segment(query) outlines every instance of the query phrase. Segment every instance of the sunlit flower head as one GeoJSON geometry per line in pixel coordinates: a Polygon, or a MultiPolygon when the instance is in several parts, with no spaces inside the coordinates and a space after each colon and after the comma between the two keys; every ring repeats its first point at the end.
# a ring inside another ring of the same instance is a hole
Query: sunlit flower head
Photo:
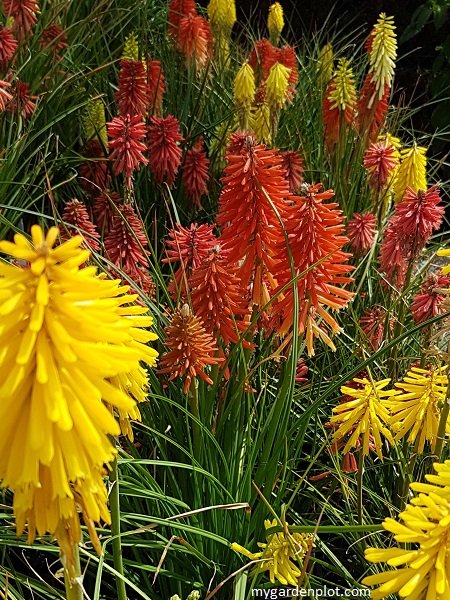
{"type": "Polygon", "coordinates": [[[407,600],[447,600],[450,593],[449,561],[450,549],[450,460],[443,464],[435,463],[434,468],[438,475],[424,475],[429,483],[412,483],[410,488],[418,493],[399,515],[399,522],[391,518],[386,518],[383,524],[384,529],[392,533],[398,545],[390,548],[366,548],[365,559],[374,563],[385,563],[394,568],[364,578],[362,583],[368,586],[379,586],[371,592],[371,599],[379,600],[395,593],[407,600]]]}
{"type": "Polygon", "coordinates": [[[347,234],[353,251],[360,253],[367,251],[372,247],[376,237],[376,223],[377,219],[375,215],[367,211],[362,214],[354,213],[352,218],[347,225],[347,234]]]}
{"type": "Polygon", "coordinates": [[[450,288],[450,277],[442,275],[438,273],[431,273],[425,278],[418,291],[412,299],[412,304],[410,308],[413,318],[416,323],[421,323],[443,312],[442,302],[444,301],[445,297],[441,290],[450,288]]]}
{"type": "Polygon", "coordinates": [[[266,82],[266,98],[270,109],[274,111],[279,111],[283,106],[287,98],[286,94],[288,89],[290,69],[289,69],[277,61],[270,69],[266,82]]]}
{"type": "Polygon", "coordinates": [[[218,348],[212,335],[206,332],[200,319],[192,314],[187,303],[174,312],[169,325],[165,329],[167,337],[163,344],[170,349],[167,353],[163,354],[160,361],[160,368],[156,373],[161,374],[170,374],[169,381],[186,375],[182,393],[187,393],[192,382],[195,378],[199,377],[212,386],[213,382],[204,370],[209,365],[221,363],[224,359],[216,356],[218,348]]]}
{"type": "Polygon", "coordinates": [[[269,12],[267,25],[268,27],[270,37],[270,41],[273,45],[277,46],[279,42],[281,33],[284,27],[284,21],[283,8],[279,2],[275,2],[275,3],[269,6],[269,12]]]}
{"type": "MultiPolygon", "coordinates": [[[[251,560],[260,561],[258,565],[251,571],[250,575],[267,571],[272,585],[277,581],[284,585],[289,585],[296,586],[299,582],[303,560],[307,553],[313,546],[313,534],[290,533],[287,524],[284,532],[270,534],[266,536],[267,542],[265,543],[258,542],[258,546],[263,550],[253,553],[242,546],[236,543],[231,544],[232,549],[242,554],[251,560]]],[[[265,520],[264,524],[266,530],[279,524],[275,518],[273,521],[265,520]]]]}
{"type": "Polygon", "coordinates": [[[166,181],[170,188],[172,187],[181,162],[182,151],[178,143],[184,141],[180,131],[179,120],[169,114],[166,118],[154,116],[150,120],[147,137],[149,156],[149,166],[152,173],[156,180],[161,183],[166,181]]]}
{"type": "Polygon", "coordinates": [[[259,87],[255,95],[254,108],[251,115],[251,127],[259,143],[270,144],[272,138],[270,125],[271,123],[271,112],[266,97],[266,88],[263,82],[259,87]]]}
{"type": "Polygon", "coordinates": [[[190,14],[182,17],[180,21],[177,42],[178,49],[182,52],[188,65],[194,66],[198,74],[206,67],[213,56],[213,39],[208,21],[202,16],[190,14]]]}
{"type": "MultiPolygon", "coordinates": [[[[89,259],[90,251],[80,249],[83,239],[77,235],[60,246],[55,246],[59,231],[55,226],[45,236],[41,228],[36,225],[31,230],[32,242],[21,234],[15,234],[14,242],[0,241],[0,252],[27,264],[21,268],[5,262],[0,262],[0,372],[2,407],[0,425],[0,477],[2,484],[16,491],[15,507],[18,531],[22,531],[27,520],[29,525],[29,541],[33,540],[36,531],[41,535],[48,532],[55,536],[62,547],[68,534],[78,523],[77,505],[84,505],[92,520],[109,520],[100,472],[104,464],[112,460],[116,452],[108,436],[119,435],[120,429],[107,403],[114,409],[132,413],[138,400],[144,400],[148,377],[140,362],[154,365],[157,353],[146,344],[157,336],[144,328],[152,325],[152,318],[145,315],[146,309],[134,306],[135,296],[130,296],[120,282],[98,277],[95,267],[79,268],[89,259]],[[119,387],[112,382],[116,377],[129,379],[130,388],[119,387]]],[[[79,533],[75,531],[74,543],[80,542],[79,533]]],[[[96,545],[95,529],[89,531],[96,545]]]]}
{"type": "Polygon", "coordinates": [[[118,90],[115,96],[120,115],[125,118],[129,115],[131,117],[138,115],[145,115],[148,107],[147,86],[147,80],[146,69],[142,61],[136,60],[122,59],[120,63],[120,68],[118,80],[118,90]]]}
{"type": "Polygon", "coordinates": [[[370,436],[373,436],[373,441],[377,455],[381,460],[383,456],[382,452],[383,446],[381,434],[393,445],[393,438],[387,426],[389,414],[384,405],[384,399],[397,394],[397,390],[387,390],[383,389],[389,384],[390,379],[385,379],[377,382],[367,378],[361,379],[356,378],[352,380],[363,385],[358,389],[343,385],[341,392],[349,397],[349,401],[342,403],[333,409],[334,414],[329,421],[333,424],[339,424],[333,435],[333,440],[337,441],[351,432],[343,451],[348,452],[353,448],[357,448],[357,442],[361,443],[363,455],[369,454],[370,436]]]}
{"type": "Polygon", "coordinates": [[[370,35],[369,40],[369,58],[370,70],[372,74],[372,79],[376,84],[376,89],[378,93],[378,98],[381,99],[385,91],[385,85],[391,88],[395,66],[395,61],[397,57],[397,44],[393,17],[388,17],[382,12],[370,35]]]}
{"type": "Polygon", "coordinates": [[[224,31],[229,35],[233,26],[236,21],[236,11],[235,0],[210,0],[207,8],[208,12],[208,16],[214,33],[224,31]]]}
{"type": "Polygon", "coordinates": [[[182,18],[191,15],[195,16],[197,12],[195,0],[171,0],[170,2],[168,16],[168,34],[171,39],[176,39],[179,31],[180,22],[182,18]]]}
{"type": "Polygon", "coordinates": [[[264,38],[255,42],[254,47],[250,53],[249,60],[249,64],[255,72],[257,86],[267,79],[270,69],[276,61],[276,48],[271,44],[267,38],[264,38]]]}
{"type": "MultiPolygon", "coordinates": [[[[387,399],[384,403],[391,413],[388,423],[395,435],[394,442],[407,436],[408,442],[416,443],[415,451],[422,453],[424,449],[425,441],[430,442],[432,452],[434,452],[442,407],[445,401],[448,383],[448,379],[444,367],[435,368],[431,365],[426,369],[413,366],[401,382],[396,382],[395,385],[401,392],[391,399],[387,399]]],[[[450,421],[446,429],[446,433],[450,434],[450,421]]]]}
{"type": "Polygon", "coordinates": [[[368,179],[370,187],[377,193],[385,190],[389,183],[393,183],[394,175],[399,164],[399,153],[395,145],[385,140],[371,143],[364,155],[364,166],[368,171],[368,179]]]}
{"type": "Polygon", "coordinates": [[[141,115],[136,115],[131,117],[128,113],[125,117],[122,116],[113,118],[112,122],[107,123],[107,131],[108,135],[112,140],[108,142],[108,146],[112,151],[109,158],[113,163],[113,170],[117,176],[124,171],[126,178],[127,186],[131,188],[131,178],[134,171],[139,170],[141,164],[147,165],[149,161],[143,154],[147,149],[147,145],[141,140],[145,139],[146,131],[141,115]]]}
{"type": "Polygon", "coordinates": [[[248,62],[244,62],[237,73],[234,82],[234,97],[238,105],[249,106],[251,105],[254,99],[256,89],[255,86],[255,74],[248,62]]]}
{"type": "Polygon", "coordinates": [[[406,148],[401,150],[401,160],[394,184],[395,200],[396,203],[401,202],[408,187],[412,188],[416,192],[420,189],[427,190],[426,173],[426,155],[427,149],[416,145],[411,148],[406,148]]]}
{"type": "Polygon", "coordinates": [[[348,60],[344,58],[339,59],[335,74],[326,91],[323,103],[323,120],[325,127],[325,137],[328,148],[332,148],[338,141],[342,131],[354,125],[357,97],[353,71],[348,60]]]}

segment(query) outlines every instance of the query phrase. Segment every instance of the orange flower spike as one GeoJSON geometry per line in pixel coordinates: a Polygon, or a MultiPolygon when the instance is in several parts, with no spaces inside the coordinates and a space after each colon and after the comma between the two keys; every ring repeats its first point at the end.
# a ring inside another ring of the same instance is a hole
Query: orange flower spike
{"type": "Polygon", "coordinates": [[[224,358],[215,356],[218,350],[217,346],[212,336],[206,332],[199,318],[191,314],[189,307],[186,303],[175,312],[169,325],[165,330],[167,334],[165,345],[170,348],[169,352],[162,356],[160,363],[161,368],[156,373],[161,374],[171,373],[168,381],[187,375],[182,393],[187,393],[193,378],[200,377],[207,383],[212,385],[214,381],[202,370],[208,365],[218,364],[224,361],[224,358]]]}
{"type": "MultiPolygon", "coordinates": [[[[246,296],[246,289],[242,287],[241,281],[237,275],[237,265],[230,264],[218,245],[213,248],[208,257],[203,260],[202,265],[193,272],[189,281],[189,287],[191,291],[191,299],[194,311],[203,321],[206,331],[216,337],[220,335],[226,344],[239,342],[239,338],[246,330],[249,324],[241,319],[250,316],[251,312],[248,306],[248,300],[246,296]]],[[[253,349],[254,345],[243,339],[242,343],[244,347],[253,349]]]]}
{"type": "Polygon", "coordinates": [[[222,227],[222,233],[219,240],[227,254],[230,263],[242,262],[239,272],[243,285],[248,284],[255,270],[257,259],[261,261],[267,271],[275,275],[276,262],[273,258],[278,237],[282,235],[277,215],[272,206],[280,213],[284,211],[291,196],[278,150],[267,150],[264,144],[256,144],[254,137],[244,134],[233,134],[230,138],[230,146],[235,146],[236,151],[227,155],[228,164],[225,169],[224,186],[219,201],[218,225],[222,227]]]}
{"type": "Polygon", "coordinates": [[[119,73],[118,88],[116,95],[116,100],[120,115],[125,116],[143,115],[146,113],[148,104],[147,89],[147,77],[145,67],[141,60],[122,60],[120,64],[121,68],[119,73]]]}

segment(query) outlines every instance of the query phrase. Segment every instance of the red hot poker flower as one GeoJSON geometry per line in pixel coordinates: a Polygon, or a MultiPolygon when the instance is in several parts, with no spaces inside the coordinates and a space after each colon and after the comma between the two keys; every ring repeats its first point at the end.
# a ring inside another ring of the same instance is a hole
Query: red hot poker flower
{"type": "Polygon", "coordinates": [[[139,170],[141,163],[147,165],[149,161],[142,153],[147,149],[145,144],[141,140],[145,138],[146,130],[141,115],[136,115],[132,117],[128,115],[124,117],[113,118],[112,122],[107,123],[107,128],[108,136],[113,139],[108,142],[108,147],[113,150],[109,158],[114,161],[113,168],[116,176],[125,171],[128,187],[131,187],[131,175],[135,169],[139,170]]]}
{"type": "Polygon", "coordinates": [[[352,220],[349,221],[347,225],[347,232],[352,250],[358,253],[364,252],[370,249],[374,242],[376,235],[376,226],[377,216],[369,212],[366,212],[362,214],[354,213],[352,220]]]}
{"type": "Polygon", "coordinates": [[[177,42],[177,47],[183,54],[188,65],[195,65],[197,72],[201,71],[207,66],[208,62],[213,56],[213,40],[209,24],[207,20],[199,15],[190,15],[182,17],[180,21],[177,42]]]}
{"type": "Polygon", "coordinates": [[[117,211],[116,207],[120,208],[123,202],[122,198],[115,192],[105,188],[102,193],[95,198],[93,206],[93,211],[98,229],[105,234],[109,232],[113,224],[114,215],[116,215],[117,211]]]}
{"type": "Polygon", "coordinates": [[[171,39],[176,39],[178,34],[180,24],[180,20],[184,17],[191,15],[195,16],[197,13],[195,0],[171,0],[169,7],[168,20],[168,34],[171,39]]]}
{"type": "Polygon", "coordinates": [[[37,21],[37,14],[39,11],[39,4],[38,0],[3,0],[3,9],[6,17],[13,17],[14,19],[11,29],[16,32],[17,38],[19,42],[23,41],[29,33],[34,25],[37,21]]]}
{"type": "Polygon", "coordinates": [[[268,39],[264,38],[263,39],[256,41],[250,55],[248,63],[252,68],[256,76],[257,86],[262,81],[267,79],[271,67],[277,62],[276,49],[270,42],[268,39]]]}
{"type": "Polygon", "coordinates": [[[439,291],[450,286],[450,277],[441,275],[438,273],[430,273],[425,279],[413,299],[413,303],[410,309],[415,323],[419,324],[443,312],[441,305],[446,296],[439,291]]]}
{"type": "Polygon", "coordinates": [[[56,23],[51,23],[43,32],[40,41],[40,45],[41,49],[51,47],[57,60],[61,60],[62,58],[59,52],[69,47],[69,44],[67,43],[68,39],[65,33],[60,25],[56,23]]]}
{"type": "Polygon", "coordinates": [[[359,322],[363,332],[375,350],[379,349],[384,339],[386,338],[388,331],[393,331],[394,325],[394,320],[392,317],[388,317],[385,309],[378,305],[376,305],[372,308],[370,308],[365,311],[359,322]]]}
{"type": "Polygon", "coordinates": [[[0,25],[0,68],[5,69],[10,61],[14,55],[18,45],[18,43],[11,31],[11,30],[7,28],[0,25]]]}
{"type": "Polygon", "coordinates": [[[178,224],[170,231],[168,236],[166,253],[167,257],[162,260],[166,263],[181,262],[182,264],[174,274],[174,282],[169,285],[169,292],[176,297],[178,290],[182,297],[186,297],[186,293],[185,278],[189,279],[192,273],[197,270],[217,242],[217,239],[213,232],[214,226],[205,224],[199,225],[193,222],[188,229],[178,224]]]}
{"type": "Polygon", "coordinates": [[[146,70],[142,62],[138,60],[129,60],[123,59],[120,64],[121,68],[119,73],[118,90],[116,94],[116,100],[120,115],[125,116],[143,115],[146,113],[148,104],[147,91],[147,77],[146,70]]]}
{"type": "Polygon", "coordinates": [[[107,188],[110,181],[110,176],[108,172],[105,155],[101,144],[98,139],[92,139],[85,144],[81,152],[84,157],[91,160],[81,164],[79,168],[80,178],[80,182],[89,193],[95,197],[104,189],[107,188]]]}
{"type": "Polygon", "coordinates": [[[4,111],[6,109],[7,105],[12,99],[12,95],[3,88],[7,88],[11,87],[11,83],[1,80],[0,81],[0,111],[4,111]]]}
{"type": "MultiPolygon", "coordinates": [[[[216,246],[203,261],[200,267],[194,270],[189,280],[193,310],[202,321],[206,331],[216,337],[220,335],[226,344],[231,343],[238,343],[241,335],[246,331],[248,324],[241,319],[250,316],[246,291],[237,275],[237,265],[230,264],[228,260],[220,251],[220,246],[216,246]]],[[[254,345],[243,339],[242,346],[253,349],[254,345]]]]}
{"type": "Polygon", "coordinates": [[[66,203],[62,217],[63,222],[64,222],[75,227],[68,228],[67,232],[64,228],[61,232],[61,237],[64,242],[77,234],[81,235],[89,248],[95,251],[100,251],[100,246],[96,240],[100,238],[95,226],[90,220],[85,204],[74,198],[71,202],[66,203]]]}
{"type": "Polygon", "coordinates": [[[177,172],[181,162],[182,151],[177,142],[184,141],[179,128],[179,121],[174,117],[170,115],[164,118],[155,116],[151,118],[147,136],[149,155],[149,167],[156,180],[161,183],[165,180],[170,187],[173,186],[177,172]]]}
{"type": "Polygon", "coordinates": [[[183,181],[188,197],[197,208],[201,209],[201,199],[202,195],[207,194],[207,189],[209,160],[203,148],[203,139],[201,136],[192,148],[186,152],[185,159],[182,168],[182,175],[183,181]]]}
{"type": "Polygon", "coordinates": [[[384,85],[384,92],[381,98],[379,98],[376,81],[373,80],[373,74],[369,73],[366,78],[362,89],[360,93],[358,104],[358,124],[360,131],[367,135],[370,141],[375,141],[380,132],[384,128],[387,113],[390,94],[390,88],[386,82],[384,85]]]}
{"type": "Polygon", "coordinates": [[[13,87],[11,88],[12,94],[12,98],[6,107],[7,112],[13,112],[21,114],[22,118],[26,119],[32,115],[36,107],[35,101],[39,98],[31,95],[28,83],[16,80],[13,87]]]}
{"type": "Polygon", "coordinates": [[[117,212],[114,214],[112,226],[104,241],[104,245],[111,262],[118,266],[128,275],[133,279],[139,278],[138,263],[144,266],[148,266],[146,254],[141,248],[147,246],[147,239],[141,221],[130,204],[121,204],[119,208],[121,215],[117,212]]]}
{"type": "Polygon", "coordinates": [[[187,394],[193,378],[200,377],[207,383],[212,385],[213,381],[203,370],[206,366],[221,363],[225,359],[215,356],[218,349],[213,337],[206,332],[199,318],[192,315],[188,305],[186,304],[175,312],[168,327],[164,328],[167,334],[165,345],[171,350],[162,356],[160,362],[160,368],[156,373],[161,374],[170,373],[169,381],[179,377],[186,376],[183,392],[187,394]]]}
{"type": "Polygon", "coordinates": [[[399,163],[398,156],[398,151],[393,144],[385,141],[371,143],[364,155],[364,166],[369,172],[369,186],[377,193],[385,189],[390,179],[392,179],[394,172],[399,163]]]}
{"type": "MultiPolygon", "coordinates": [[[[273,258],[276,244],[281,233],[281,228],[274,207],[282,214],[291,196],[277,149],[267,150],[264,144],[255,144],[254,139],[247,135],[247,140],[239,153],[226,155],[228,164],[225,168],[225,175],[222,179],[224,186],[219,201],[219,213],[216,221],[222,228],[222,233],[219,239],[230,263],[242,261],[239,273],[244,285],[248,285],[253,273],[254,277],[253,298],[258,304],[264,271],[276,275],[276,262],[273,258]]],[[[239,134],[232,134],[229,145],[238,147],[236,140],[243,137],[239,134]]]]}

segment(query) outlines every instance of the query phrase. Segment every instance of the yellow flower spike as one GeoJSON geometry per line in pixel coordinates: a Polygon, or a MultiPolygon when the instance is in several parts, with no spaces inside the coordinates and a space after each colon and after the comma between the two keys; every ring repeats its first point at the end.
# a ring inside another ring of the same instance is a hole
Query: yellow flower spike
{"type": "Polygon", "coordinates": [[[327,85],[331,79],[333,74],[334,56],[332,46],[331,44],[327,44],[321,48],[319,55],[318,64],[317,63],[318,78],[321,85],[327,85]]]}
{"type": "Polygon", "coordinates": [[[384,529],[392,533],[395,541],[401,544],[412,544],[410,548],[394,547],[385,549],[367,548],[365,552],[366,560],[375,563],[384,562],[396,569],[365,577],[361,583],[369,586],[378,585],[377,589],[371,591],[371,598],[381,599],[390,594],[398,593],[401,598],[410,599],[427,598],[435,600],[448,600],[450,589],[450,580],[448,566],[448,557],[450,553],[450,460],[442,464],[438,463],[433,465],[437,475],[425,475],[430,484],[412,483],[410,488],[419,495],[414,497],[399,516],[401,523],[389,517],[383,523],[384,529]]]}
{"type": "Polygon", "coordinates": [[[338,109],[344,112],[347,108],[351,108],[356,105],[357,95],[355,86],[353,70],[350,66],[350,62],[345,58],[340,58],[337,67],[335,75],[333,79],[333,88],[330,92],[328,98],[331,103],[330,109],[340,108],[338,109]]]}
{"type": "Polygon", "coordinates": [[[288,89],[289,81],[289,77],[291,70],[277,61],[270,69],[266,82],[267,103],[271,111],[280,111],[286,100],[286,93],[288,89]]]}
{"type": "Polygon", "coordinates": [[[227,37],[228,37],[234,24],[236,21],[236,8],[234,0],[210,0],[207,9],[208,15],[213,33],[220,31],[225,33],[227,37]]]}
{"type": "MultiPolygon", "coordinates": [[[[264,543],[257,542],[262,551],[256,553],[252,553],[237,543],[230,544],[232,549],[242,554],[251,560],[256,560],[261,561],[250,573],[251,576],[264,571],[269,571],[269,579],[273,585],[277,579],[282,585],[287,585],[296,586],[299,582],[303,560],[310,547],[313,545],[313,534],[291,533],[280,532],[266,536],[268,542],[264,543]]],[[[275,518],[272,522],[267,519],[264,523],[266,530],[277,525],[278,521],[275,518]]]]}
{"type": "Polygon", "coordinates": [[[395,203],[401,202],[404,196],[407,187],[411,187],[416,193],[420,189],[427,190],[426,171],[426,155],[427,149],[414,144],[412,148],[401,150],[401,160],[394,183],[395,203]]]}
{"type": "Polygon", "coordinates": [[[244,130],[248,130],[251,111],[251,106],[254,100],[256,88],[255,83],[255,77],[253,69],[248,63],[244,63],[239,70],[235,78],[234,85],[234,96],[237,107],[240,127],[244,130]]]}
{"type": "Polygon", "coordinates": [[[369,54],[369,59],[370,69],[373,74],[372,81],[376,83],[376,89],[380,100],[384,93],[385,83],[390,88],[392,83],[397,55],[397,44],[393,17],[388,17],[382,12],[371,34],[371,46],[369,54]]]}
{"type": "Polygon", "coordinates": [[[139,61],[139,46],[136,34],[133,32],[126,37],[125,41],[122,55],[122,59],[128,60],[139,61]]]}
{"type": "Polygon", "coordinates": [[[271,119],[269,106],[266,101],[264,101],[256,107],[251,116],[252,128],[256,136],[258,142],[261,143],[270,144],[272,139],[270,127],[271,119]]]}
{"type": "Polygon", "coordinates": [[[117,413],[121,421],[140,416],[135,402],[144,400],[148,381],[141,362],[153,366],[158,353],[146,344],[157,336],[141,328],[151,325],[153,319],[144,315],[145,309],[131,305],[137,296],[128,295],[128,286],[97,276],[95,267],[80,268],[90,253],[79,248],[83,240],[79,235],[55,248],[59,228],[51,228],[45,237],[39,226],[33,226],[31,242],[22,234],[15,235],[14,242],[0,242],[0,251],[30,264],[21,268],[0,261],[0,477],[3,486],[15,490],[14,507],[19,535],[28,523],[29,541],[48,532],[55,537],[66,555],[70,570],[74,544],[80,542],[80,527],[77,507],[81,506],[94,546],[100,549],[93,522],[109,521],[106,492],[101,473],[102,467],[116,456],[116,450],[108,437],[120,434],[120,428],[110,411],[117,413]]]}
{"type": "MultiPolygon", "coordinates": [[[[394,384],[401,392],[390,400],[384,401],[385,406],[389,409],[391,414],[388,423],[395,434],[394,442],[408,435],[408,442],[417,443],[416,450],[419,454],[423,452],[425,441],[430,442],[432,451],[434,452],[437,436],[442,405],[445,401],[447,391],[448,379],[445,373],[446,367],[423,369],[416,367],[412,367],[402,381],[394,384]]],[[[450,435],[450,419],[446,428],[446,433],[450,435]]]]}
{"type": "Polygon", "coordinates": [[[105,110],[103,102],[101,99],[91,99],[88,103],[85,117],[84,118],[84,128],[87,141],[96,138],[107,148],[108,140],[106,126],[105,110]]]}
{"type": "Polygon", "coordinates": [[[348,434],[349,438],[343,450],[345,454],[353,448],[357,448],[361,443],[364,456],[369,453],[371,435],[373,437],[373,441],[378,458],[382,459],[382,433],[391,444],[395,443],[393,437],[386,425],[389,419],[389,414],[384,399],[398,394],[398,390],[387,390],[383,389],[389,384],[390,379],[373,382],[366,378],[362,379],[356,378],[352,381],[362,385],[359,389],[345,386],[341,387],[341,393],[352,398],[332,409],[335,414],[331,417],[330,422],[338,426],[333,435],[333,440],[336,444],[348,434]]]}
{"type": "Polygon", "coordinates": [[[271,45],[277,46],[279,42],[282,31],[284,27],[284,21],[283,8],[279,2],[276,2],[269,7],[268,24],[267,22],[271,45]]]}

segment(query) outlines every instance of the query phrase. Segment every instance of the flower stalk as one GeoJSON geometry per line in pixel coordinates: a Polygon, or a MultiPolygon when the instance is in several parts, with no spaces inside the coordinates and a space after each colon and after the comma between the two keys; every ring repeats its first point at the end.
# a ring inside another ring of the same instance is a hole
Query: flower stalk
{"type": "MultiPolygon", "coordinates": [[[[73,566],[74,570],[74,577],[70,576],[68,569],[65,564],[64,565],[64,578],[66,593],[66,600],[83,600],[83,587],[81,583],[82,579],[82,574],[79,554],[78,545],[75,543],[74,550],[74,562],[73,566]]],[[[62,561],[65,563],[65,558],[63,554],[61,554],[62,561]]]]}
{"type": "Polygon", "coordinates": [[[109,479],[111,490],[109,495],[111,518],[112,547],[113,551],[113,560],[114,568],[122,577],[116,576],[116,580],[117,600],[127,600],[127,596],[125,583],[123,578],[124,573],[120,532],[120,508],[119,483],[117,457],[111,464],[111,470],[109,475],[109,479]]]}

